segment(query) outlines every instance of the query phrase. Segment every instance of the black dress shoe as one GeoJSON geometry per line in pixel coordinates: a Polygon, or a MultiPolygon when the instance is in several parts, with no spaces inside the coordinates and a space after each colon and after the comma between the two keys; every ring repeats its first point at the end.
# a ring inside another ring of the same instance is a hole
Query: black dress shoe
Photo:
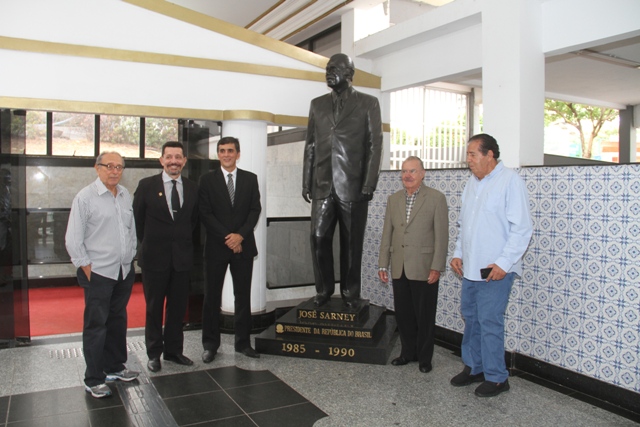
{"type": "Polygon", "coordinates": [[[260,358],[260,355],[251,347],[246,347],[245,349],[235,351],[241,353],[248,357],[255,358],[260,358]]]}
{"type": "Polygon", "coordinates": [[[202,355],[202,359],[204,363],[210,363],[214,360],[216,353],[216,351],[209,350],[205,350],[202,355]]]}
{"type": "Polygon", "coordinates": [[[182,365],[189,366],[193,365],[193,361],[191,360],[187,357],[181,354],[174,355],[170,354],[165,354],[163,358],[165,358],[163,359],[169,361],[182,365]]]}
{"type": "Polygon", "coordinates": [[[314,305],[317,307],[321,306],[327,303],[330,299],[330,297],[322,294],[317,294],[314,298],[314,305]]]}
{"type": "Polygon", "coordinates": [[[429,363],[421,363],[420,362],[419,367],[420,372],[425,373],[427,373],[431,371],[432,369],[432,365],[429,363]]]}
{"type": "Polygon", "coordinates": [[[391,363],[394,366],[402,366],[407,364],[411,361],[403,357],[398,357],[394,359],[393,359],[391,363]]]}
{"type": "Polygon", "coordinates": [[[161,363],[159,357],[155,357],[157,358],[150,358],[147,364],[147,368],[152,372],[157,372],[161,370],[161,363]]]}
{"type": "Polygon", "coordinates": [[[496,396],[501,393],[510,389],[508,379],[501,383],[497,383],[489,381],[484,381],[481,385],[476,388],[475,393],[478,397],[491,397],[496,396]]]}
{"type": "Polygon", "coordinates": [[[471,369],[469,366],[465,366],[462,372],[455,376],[450,380],[451,385],[458,387],[465,386],[469,385],[476,382],[480,382],[484,381],[484,374],[482,373],[475,374],[471,375],[471,369]]]}

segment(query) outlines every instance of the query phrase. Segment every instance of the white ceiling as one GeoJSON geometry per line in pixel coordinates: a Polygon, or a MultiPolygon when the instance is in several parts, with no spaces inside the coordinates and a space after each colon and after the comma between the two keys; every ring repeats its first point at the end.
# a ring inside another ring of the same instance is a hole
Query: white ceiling
{"type": "MultiPolygon", "coordinates": [[[[565,100],[619,108],[629,105],[640,105],[640,70],[633,65],[640,65],[640,36],[605,45],[590,47],[588,52],[569,53],[547,58],[545,79],[547,96],[565,100]]],[[[245,27],[294,44],[304,40],[340,22],[340,16],[355,7],[367,9],[383,2],[382,0],[204,0],[168,0],[174,3],[240,26],[245,27]]],[[[447,82],[474,86],[481,84],[481,75],[469,76],[462,80],[451,80],[447,82]]],[[[435,6],[451,0],[403,0],[426,3],[435,6]]]]}
{"type": "Polygon", "coordinates": [[[546,91],[552,93],[566,93],[576,97],[596,100],[624,106],[640,104],[640,69],[636,68],[640,65],[640,37],[635,37],[623,41],[590,48],[589,52],[581,51],[548,58],[546,68],[546,91]]]}
{"type": "Polygon", "coordinates": [[[280,2],[280,0],[167,0],[173,3],[189,8],[239,26],[245,27],[271,8],[280,2]]]}

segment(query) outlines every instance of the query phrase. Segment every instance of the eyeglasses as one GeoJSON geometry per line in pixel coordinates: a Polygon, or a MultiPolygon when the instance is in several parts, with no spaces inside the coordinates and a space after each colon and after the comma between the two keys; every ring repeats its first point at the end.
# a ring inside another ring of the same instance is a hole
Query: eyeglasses
{"type": "Polygon", "coordinates": [[[98,166],[102,166],[106,168],[108,171],[112,171],[114,170],[118,172],[122,172],[123,171],[125,167],[121,165],[105,164],[98,163],[98,166]]]}

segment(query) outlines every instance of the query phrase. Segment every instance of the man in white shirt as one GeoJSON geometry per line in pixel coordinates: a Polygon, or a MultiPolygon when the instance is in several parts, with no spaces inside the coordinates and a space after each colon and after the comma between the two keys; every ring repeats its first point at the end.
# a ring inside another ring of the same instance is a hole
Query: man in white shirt
{"type": "Polygon", "coordinates": [[[112,393],[104,381],[134,381],[139,373],[127,369],[124,364],[127,360],[126,335],[127,327],[127,307],[135,276],[135,271],[132,264],[136,251],[137,244],[131,197],[127,189],[119,184],[124,168],[124,160],[118,152],[103,152],[96,160],[95,167],[98,177],[94,182],[81,190],[73,200],[66,235],[66,247],[72,262],[77,268],[78,283],[84,288],[85,302],[83,333],[83,350],[87,367],[84,380],[86,391],[96,398],[109,397],[112,393]]]}
{"type": "Polygon", "coordinates": [[[495,396],[510,389],[504,355],[504,316],[515,275],[522,275],[522,257],[527,248],[533,231],[528,202],[528,196],[524,182],[516,172],[506,167],[499,159],[500,151],[496,140],[486,133],[470,137],[467,150],[467,162],[472,173],[463,192],[457,240],[451,266],[454,272],[462,276],[461,313],[465,321],[465,327],[462,344],[462,359],[465,365],[463,371],[451,379],[452,386],[466,386],[476,382],[483,382],[474,392],[480,397],[495,396]]]}

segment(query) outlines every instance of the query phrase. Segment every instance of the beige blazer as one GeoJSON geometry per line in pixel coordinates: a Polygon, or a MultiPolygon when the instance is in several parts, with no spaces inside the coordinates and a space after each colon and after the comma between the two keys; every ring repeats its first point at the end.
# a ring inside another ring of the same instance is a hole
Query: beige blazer
{"type": "Polygon", "coordinates": [[[408,221],[406,221],[406,197],[404,189],[395,193],[389,197],[387,203],[379,256],[379,268],[391,268],[390,276],[394,279],[399,279],[402,274],[403,268],[408,279],[426,281],[429,275],[430,270],[444,271],[448,249],[449,226],[448,221],[448,210],[445,195],[422,184],[408,221]]]}

